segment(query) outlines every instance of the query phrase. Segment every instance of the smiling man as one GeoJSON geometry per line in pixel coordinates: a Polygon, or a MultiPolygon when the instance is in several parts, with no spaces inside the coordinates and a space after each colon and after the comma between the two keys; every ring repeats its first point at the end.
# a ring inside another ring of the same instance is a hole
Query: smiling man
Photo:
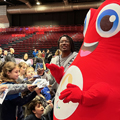
{"type": "MultiPolygon", "coordinates": [[[[56,56],[56,61],[57,62],[53,63],[59,66],[63,66],[64,68],[64,70],[65,72],[74,60],[77,55],[77,52],[74,52],[74,44],[73,40],[70,36],[66,35],[63,35],[59,38],[58,43],[58,48],[61,50],[62,54],[58,56],[56,56]]],[[[46,79],[48,80],[53,89],[57,90],[58,86],[58,85],[54,78],[51,74],[46,74],[48,73],[44,72],[44,70],[38,70],[38,74],[41,75],[42,75],[41,78],[46,79]]]]}

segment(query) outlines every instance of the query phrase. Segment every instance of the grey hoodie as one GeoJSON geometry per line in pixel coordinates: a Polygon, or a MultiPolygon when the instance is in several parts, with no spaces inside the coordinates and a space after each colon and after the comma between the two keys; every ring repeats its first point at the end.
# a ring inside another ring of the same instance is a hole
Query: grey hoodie
{"type": "MultiPolygon", "coordinates": [[[[69,67],[76,57],[78,53],[76,52],[72,52],[74,53],[70,53],[67,57],[63,58],[60,57],[62,56],[58,57],[60,56],[56,56],[56,63],[53,63],[59,66],[59,60],[60,58],[61,66],[65,67],[64,68],[64,72],[66,72],[66,71],[69,67]]],[[[52,89],[56,89],[57,91],[58,85],[58,84],[55,80],[53,76],[50,74],[45,73],[42,77],[41,75],[41,78],[44,79],[48,80],[51,85],[52,85],[52,89]]]]}
{"type": "MultiPolygon", "coordinates": [[[[8,86],[8,94],[10,95],[11,94],[15,94],[21,92],[23,92],[29,89],[27,89],[27,84],[3,84],[8,86]]],[[[3,85],[2,83],[0,86],[3,85]]]]}

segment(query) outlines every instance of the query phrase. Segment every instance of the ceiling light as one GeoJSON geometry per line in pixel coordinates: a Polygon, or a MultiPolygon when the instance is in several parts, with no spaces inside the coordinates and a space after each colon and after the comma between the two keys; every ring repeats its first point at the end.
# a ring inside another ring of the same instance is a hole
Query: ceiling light
{"type": "Polygon", "coordinates": [[[41,2],[37,0],[36,3],[38,5],[42,4],[41,3],[41,2]]]}

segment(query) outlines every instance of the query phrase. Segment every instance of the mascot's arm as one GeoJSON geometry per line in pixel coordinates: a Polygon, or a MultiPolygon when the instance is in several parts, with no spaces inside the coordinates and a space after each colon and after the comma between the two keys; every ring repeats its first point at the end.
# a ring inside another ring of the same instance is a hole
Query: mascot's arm
{"type": "Polygon", "coordinates": [[[46,68],[47,66],[48,70],[49,68],[52,75],[55,79],[58,84],[59,84],[64,74],[64,67],[60,66],[62,67],[60,67],[54,64],[50,64],[46,63],[46,68]]]}
{"type": "Polygon", "coordinates": [[[61,95],[59,97],[61,100],[64,99],[63,102],[66,103],[70,101],[74,102],[74,103],[78,102],[83,105],[86,106],[90,106],[98,104],[102,102],[108,97],[110,92],[110,88],[108,84],[102,83],[98,83],[100,84],[96,84],[91,87],[88,91],[81,91],[81,90],[77,85],[69,84],[67,85],[67,89],[66,89],[60,93],[61,95]]]}

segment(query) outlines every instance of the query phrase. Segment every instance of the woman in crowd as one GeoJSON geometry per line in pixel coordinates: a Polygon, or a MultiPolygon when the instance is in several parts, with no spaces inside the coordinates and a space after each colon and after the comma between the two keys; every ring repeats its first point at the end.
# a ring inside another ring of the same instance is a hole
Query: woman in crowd
{"type": "Polygon", "coordinates": [[[57,58],[56,56],[62,55],[61,54],[61,53],[60,49],[57,49],[53,58],[52,58],[50,63],[54,63],[55,65],[57,58]]]}
{"type": "Polygon", "coordinates": [[[23,59],[19,62],[24,62],[29,66],[33,65],[32,64],[29,58],[28,59],[28,55],[29,54],[25,53],[23,59]]]}

